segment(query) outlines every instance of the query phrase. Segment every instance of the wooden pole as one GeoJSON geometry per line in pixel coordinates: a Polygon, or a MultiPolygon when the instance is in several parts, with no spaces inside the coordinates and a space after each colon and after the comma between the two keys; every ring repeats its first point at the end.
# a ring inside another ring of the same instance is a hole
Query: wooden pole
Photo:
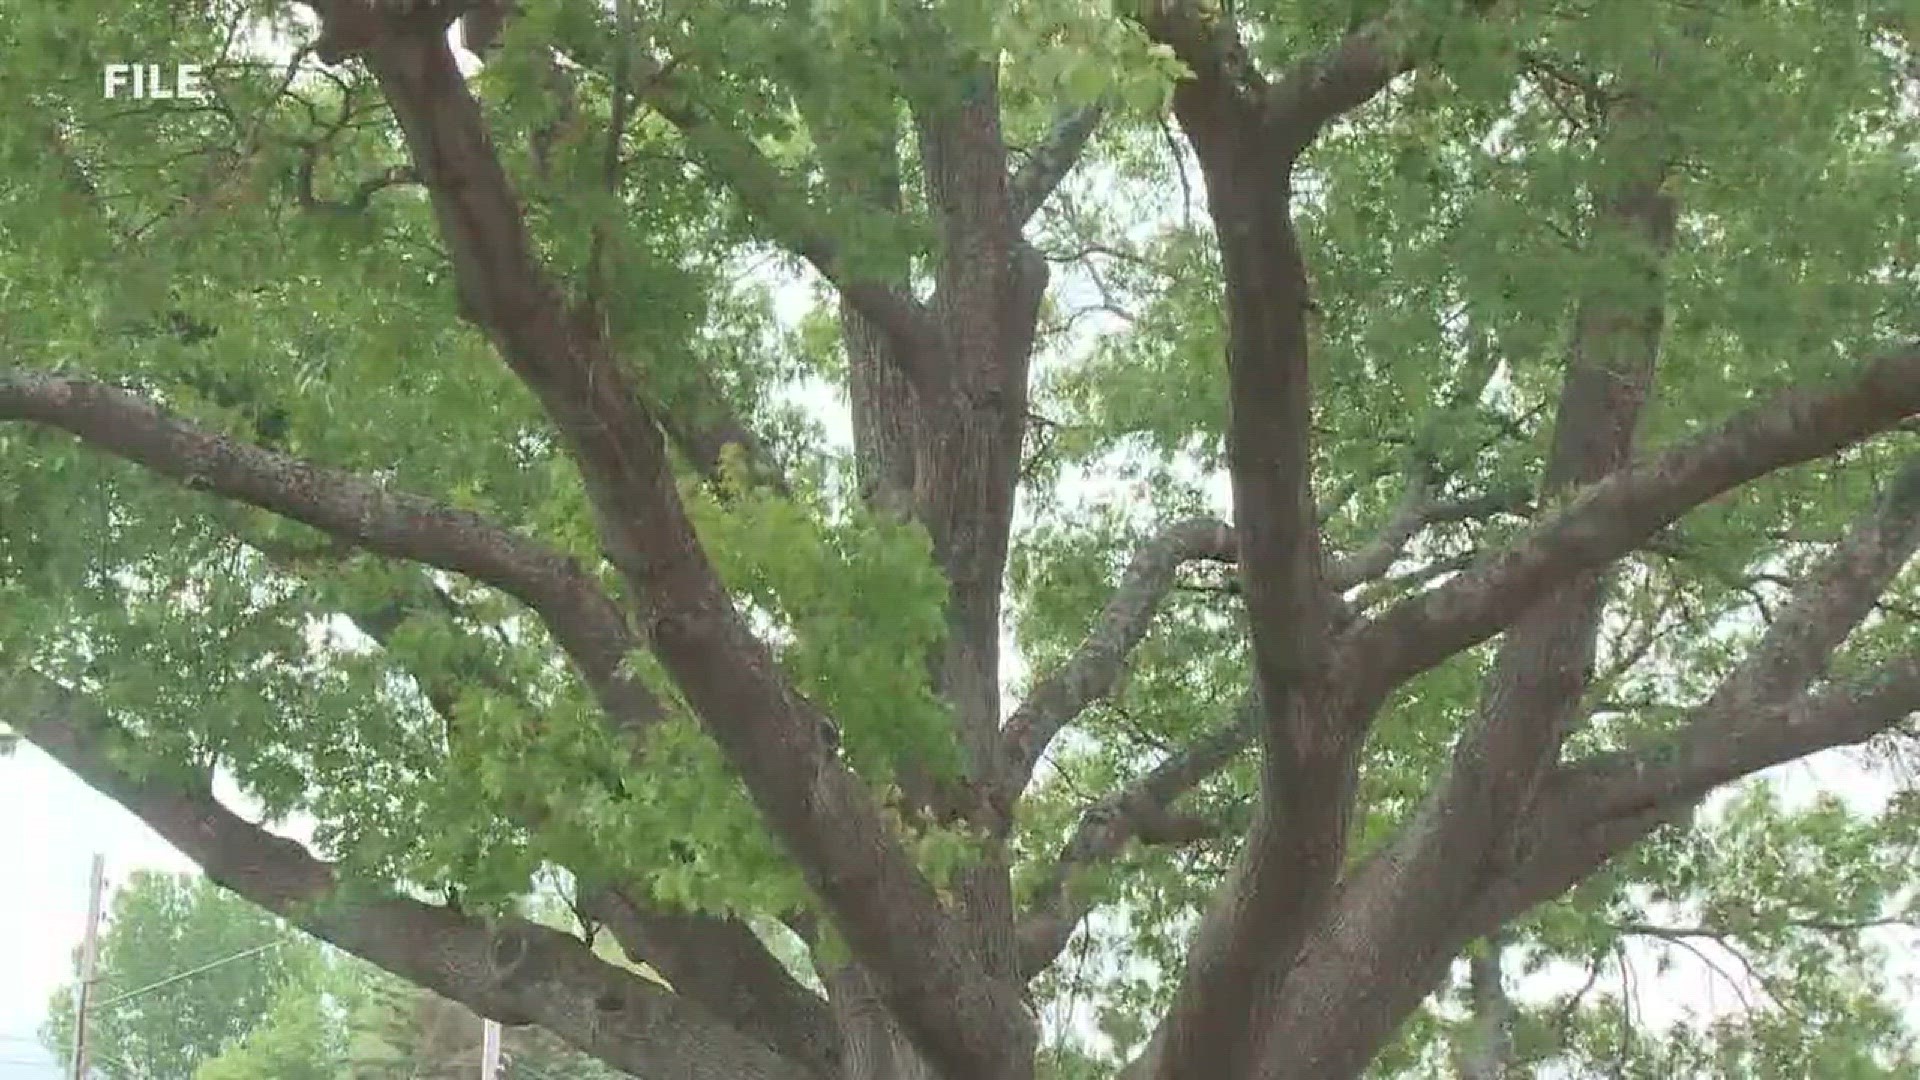
{"type": "Polygon", "coordinates": [[[483,1019],[483,1035],[481,1069],[481,1080],[497,1080],[501,1056],[501,1025],[492,1019],[483,1019]]]}
{"type": "Polygon", "coordinates": [[[74,1080],[87,1080],[88,1069],[87,1021],[98,956],[98,933],[104,884],[104,855],[94,854],[90,877],[88,911],[81,951],[79,979],[76,991],[75,1022],[72,1060],[74,1080]]]}

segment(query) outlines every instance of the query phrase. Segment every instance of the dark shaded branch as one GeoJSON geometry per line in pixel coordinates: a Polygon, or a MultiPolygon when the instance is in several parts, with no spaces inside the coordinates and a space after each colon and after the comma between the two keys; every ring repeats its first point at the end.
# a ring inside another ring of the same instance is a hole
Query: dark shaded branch
{"type": "Polygon", "coordinates": [[[1320,528],[1312,488],[1312,419],[1307,274],[1291,215],[1291,160],[1261,101],[1265,86],[1225,18],[1213,19],[1193,4],[1154,0],[1144,20],[1150,33],[1171,45],[1196,75],[1175,87],[1174,111],[1198,158],[1221,253],[1227,321],[1228,457],[1258,697],[1265,709],[1261,795],[1250,836],[1230,880],[1204,916],[1167,1016],[1153,1041],[1152,1076],[1238,1075],[1252,1064],[1260,1002],[1270,995],[1306,927],[1331,891],[1344,859],[1358,762],[1358,738],[1329,694],[1333,629],[1340,606],[1325,579],[1320,528]]]}
{"type": "MultiPolygon", "coordinates": [[[[1326,51],[1297,60],[1272,87],[1265,102],[1284,141],[1282,152],[1290,161],[1298,157],[1330,122],[1361,106],[1383,91],[1394,77],[1412,70],[1422,53],[1409,30],[1407,13],[1393,8],[1345,35],[1326,51]]],[[[1474,0],[1473,8],[1490,6],[1487,0],[1474,0]]]]}
{"type": "Polygon", "coordinates": [[[506,1024],[539,1023],[585,1053],[633,1072],[669,1069],[674,1075],[719,1080],[818,1080],[815,1076],[714,1017],[691,1000],[597,958],[581,940],[518,918],[483,919],[343,879],[332,866],[223,807],[210,793],[131,773],[115,763],[107,742],[112,723],[98,707],[77,694],[16,665],[0,678],[6,722],[92,787],[118,802],[204,869],[211,879],[346,951],[506,1024]]]}
{"type": "MultiPolygon", "coordinates": [[[[1271,83],[1258,72],[1237,36],[1230,18],[1216,6],[1195,0],[1141,0],[1136,17],[1154,38],[1169,46],[1202,80],[1218,79],[1258,106],[1274,133],[1273,151],[1290,166],[1328,124],[1368,102],[1388,86],[1393,78],[1410,71],[1432,50],[1432,35],[1416,33],[1415,12],[1395,6],[1343,35],[1338,42],[1323,50],[1296,59],[1271,83]]],[[[1470,0],[1468,11],[1476,16],[1495,6],[1496,0],[1470,0]]]]}
{"type": "Polygon", "coordinates": [[[1920,707],[1920,658],[1909,657],[1887,664],[1869,680],[1822,690],[1788,702],[1731,714],[1707,710],[1671,744],[1596,758],[1572,767],[1570,779],[1592,801],[1582,809],[1588,814],[1623,816],[1652,808],[1689,807],[1721,784],[1825,749],[1864,742],[1897,725],[1920,707]]]}
{"type": "Polygon", "coordinates": [[[658,408],[660,428],[693,468],[709,481],[719,481],[730,448],[741,454],[749,479],[765,484],[781,495],[790,495],[792,490],[785,473],[757,432],[752,429],[728,401],[715,381],[705,369],[695,372],[683,389],[686,395],[677,408],[658,408]]]}
{"type": "Polygon", "coordinates": [[[320,144],[313,144],[305,148],[296,175],[296,203],[304,209],[342,213],[358,213],[368,209],[375,194],[390,188],[415,184],[418,180],[408,168],[396,166],[361,180],[343,200],[329,200],[318,197],[314,190],[314,175],[320,144]]]}
{"type": "Polygon", "coordinates": [[[1154,2],[1148,30],[1171,45],[1196,75],[1175,88],[1173,110],[1197,155],[1218,240],[1225,282],[1228,407],[1227,452],[1258,699],[1264,710],[1260,798],[1250,835],[1230,878],[1202,919],[1171,1005],[1153,1041],[1152,1076],[1240,1075],[1253,1065],[1261,1014],[1307,927],[1330,895],[1345,857],[1357,774],[1359,739],[1329,692],[1333,633],[1340,606],[1325,578],[1320,527],[1312,489],[1312,382],[1309,361],[1309,280],[1291,215],[1292,161],[1262,102],[1265,85],[1234,35],[1231,20],[1202,15],[1193,4],[1154,2]]]}
{"type": "Polygon", "coordinates": [[[1268,84],[1247,55],[1231,19],[1224,16],[1219,7],[1200,0],[1138,0],[1131,15],[1157,41],[1169,46],[1198,79],[1215,83],[1231,94],[1252,96],[1266,92],[1268,84]]]}

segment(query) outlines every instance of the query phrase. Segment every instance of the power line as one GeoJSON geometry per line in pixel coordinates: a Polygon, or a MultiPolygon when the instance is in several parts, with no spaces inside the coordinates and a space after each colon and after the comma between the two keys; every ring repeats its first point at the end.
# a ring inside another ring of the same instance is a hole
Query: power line
{"type": "Polygon", "coordinates": [[[101,1001],[92,1008],[102,1009],[134,997],[172,984],[226,964],[274,949],[286,944],[286,938],[257,946],[169,976],[160,980],[101,1001]]]}

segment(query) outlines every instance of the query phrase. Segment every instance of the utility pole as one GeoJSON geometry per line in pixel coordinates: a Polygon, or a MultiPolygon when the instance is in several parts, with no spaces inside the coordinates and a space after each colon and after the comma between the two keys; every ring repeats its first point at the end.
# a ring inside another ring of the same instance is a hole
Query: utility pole
{"type": "Polygon", "coordinates": [[[79,979],[76,990],[75,1023],[72,1060],[73,1066],[72,1080],[86,1080],[88,1072],[87,1023],[92,986],[96,975],[100,913],[104,883],[104,855],[96,853],[93,857],[90,878],[88,911],[81,952],[79,979]]]}
{"type": "Polygon", "coordinates": [[[492,1019],[483,1019],[483,1035],[481,1069],[481,1080],[498,1080],[498,1073],[501,1055],[501,1025],[492,1019]]]}

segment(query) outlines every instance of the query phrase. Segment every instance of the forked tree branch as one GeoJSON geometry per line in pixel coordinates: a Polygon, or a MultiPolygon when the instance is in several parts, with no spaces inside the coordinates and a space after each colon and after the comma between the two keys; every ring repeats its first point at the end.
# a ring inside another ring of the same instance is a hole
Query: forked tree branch
{"type": "Polygon", "coordinates": [[[823,1080],[840,1080],[845,1062],[827,1002],[798,983],[743,921],[736,917],[664,911],[636,901],[622,890],[590,889],[580,900],[581,911],[604,924],[630,959],[647,964],[667,979],[674,991],[701,1003],[745,1033],[761,1040],[823,1080]]]}
{"type": "MultiPolygon", "coordinates": [[[[678,129],[697,163],[736,196],[762,230],[766,239],[810,263],[852,307],[890,338],[890,355],[917,390],[933,393],[946,385],[940,359],[945,348],[938,322],[927,307],[900,286],[859,276],[846,262],[843,240],[829,215],[815,204],[804,186],[787,174],[755,144],[750,136],[709,113],[681,75],[642,51],[626,60],[636,98],[678,129]]],[[[562,42],[566,52],[587,66],[611,72],[615,66],[611,52],[620,47],[620,37],[597,35],[562,42]]]]}
{"type": "MultiPolygon", "coordinates": [[[[1342,894],[1267,1020],[1279,1037],[1267,1044],[1267,1069],[1279,1069],[1279,1053],[1297,1071],[1344,1075],[1391,1033],[1383,1027],[1418,979],[1406,979],[1403,970],[1424,971],[1446,959],[1428,943],[1458,944],[1447,937],[1447,917],[1471,898],[1480,882],[1471,869],[1488,863],[1522,817],[1522,807],[1552,762],[1588,682],[1606,590],[1603,574],[1593,571],[1566,578],[1516,617],[1484,683],[1474,723],[1461,735],[1442,779],[1396,837],[1344,878],[1342,894]],[[1368,1019],[1337,1040],[1325,1039],[1320,1021],[1334,1012],[1368,1019]],[[1332,976],[1342,956],[1357,978],[1332,976]]],[[[1546,499],[1605,476],[1630,458],[1639,415],[1653,380],[1664,318],[1661,265],[1675,225],[1675,205],[1661,190],[1662,165],[1657,158],[1641,155],[1604,163],[1599,175],[1606,189],[1594,216],[1595,247],[1621,247],[1643,257],[1606,292],[1582,295],[1541,492],[1546,499]]]]}
{"type": "Polygon", "coordinates": [[[1899,724],[1920,707],[1920,658],[1909,656],[1887,663],[1867,678],[1808,691],[1827,666],[1834,651],[1867,616],[1882,593],[1920,548],[1920,455],[1909,459],[1875,505],[1807,576],[1761,640],[1704,704],[1689,712],[1674,734],[1657,737],[1641,746],[1599,755],[1562,768],[1550,777],[1516,845],[1511,867],[1486,888],[1471,917],[1480,923],[1505,918],[1562,891],[1663,822],[1684,819],[1714,787],[1821,750],[1865,741],[1899,724]]]}
{"type": "MultiPolygon", "coordinates": [[[[1232,526],[1213,518],[1193,518],[1174,523],[1152,537],[1131,558],[1114,593],[1095,620],[1094,627],[1065,663],[1038,682],[1002,728],[1008,769],[1005,790],[1014,797],[1023,789],[1055,736],[1090,705],[1109,696],[1124,674],[1132,652],[1149,630],[1183,563],[1205,560],[1229,564],[1238,563],[1238,543],[1232,526]]],[[[1382,576],[1399,560],[1414,537],[1431,525],[1482,518],[1524,504],[1524,498],[1500,494],[1451,500],[1435,499],[1425,485],[1413,484],[1378,533],[1355,551],[1331,560],[1324,574],[1330,591],[1345,592],[1382,576]]]]}
{"type": "MultiPolygon", "coordinates": [[[[1337,42],[1318,52],[1299,57],[1275,80],[1266,80],[1246,54],[1231,20],[1218,7],[1195,0],[1138,0],[1136,17],[1152,36],[1168,46],[1202,78],[1222,78],[1256,104],[1274,133],[1274,151],[1286,162],[1296,161],[1328,124],[1372,100],[1397,76],[1412,71],[1431,50],[1431,35],[1417,34],[1412,10],[1396,5],[1342,35],[1337,42]]],[[[1469,13],[1477,17],[1496,6],[1500,0],[1470,0],[1469,13]]]]}
{"type": "MultiPolygon", "coordinates": [[[[1350,828],[1358,745],[1342,706],[1327,695],[1338,600],[1328,587],[1312,483],[1312,414],[1306,267],[1292,221],[1290,160],[1260,101],[1264,85],[1228,24],[1181,22],[1171,44],[1196,75],[1175,88],[1173,109],[1199,160],[1224,270],[1227,325],[1228,457],[1256,685],[1265,713],[1260,804],[1232,877],[1203,917],[1170,1008],[1155,1040],[1155,1076],[1238,1075],[1250,1066],[1259,1008],[1306,926],[1334,888],[1350,828]]],[[[1158,13],[1192,14],[1192,5],[1154,3],[1158,13]]]]}
{"type": "Polygon", "coordinates": [[[1448,798],[1460,802],[1448,787],[1401,841],[1356,868],[1345,886],[1344,911],[1308,949],[1293,972],[1299,995],[1275,1030],[1318,1068],[1344,1069],[1356,1050],[1391,1035],[1392,1018],[1413,1007],[1460,947],[1574,884],[1662,824],[1684,820],[1712,788],[1786,760],[1873,736],[1920,707],[1920,661],[1896,660],[1866,683],[1801,694],[1920,544],[1920,458],[1910,463],[1877,504],[1796,591],[1793,601],[1714,697],[1687,716],[1678,732],[1553,771],[1537,781],[1491,850],[1456,846],[1435,852],[1423,838],[1444,829],[1448,798]],[[1309,1034],[1327,1010],[1374,1019],[1373,1030],[1334,1045],[1317,1044],[1309,1034]],[[1355,942],[1367,941],[1371,967],[1357,972],[1351,960],[1355,942]]]}
{"type": "Polygon", "coordinates": [[[901,287],[861,278],[849,266],[822,210],[745,136],[706,114],[691,100],[674,96],[664,87],[657,87],[643,100],[681,132],[699,163],[733,192],[775,243],[810,263],[850,304],[891,339],[893,355],[916,390],[935,395],[946,385],[940,362],[945,347],[939,325],[927,308],[901,287]]]}
{"type": "Polygon", "coordinates": [[[1604,795],[1588,805],[1593,812],[1628,813],[1651,803],[1672,805],[1703,794],[1718,784],[1827,746],[1859,741],[1900,720],[1910,681],[1920,672],[1920,659],[1906,658],[1887,665],[1872,680],[1805,693],[1822,676],[1835,650],[1871,612],[1884,590],[1920,549],[1920,455],[1906,462],[1869,516],[1857,523],[1799,586],[1758,645],[1689,718],[1676,738],[1660,746],[1602,756],[1571,767],[1569,777],[1583,782],[1604,776],[1613,778],[1604,795]]]}
{"type": "MultiPolygon", "coordinates": [[[[1431,52],[1433,34],[1420,35],[1412,23],[1417,16],[1409,9],[1396,5],[1342,36],[1337,43],[1320,53],[1299,59],[1271,87],[1265,103],[1282,138],[1289,160],[1296,159],[1330,123],[1371,101],[1397,77],[1413,70],[1431,52]]],[[[1476,17],[1496,6],[1500,0],[1471,0],[1465,7],[1476,17]]]]}
{"type": "Polygon", "coordinates": [[[1491,927],[1561,893],[1665,824],[1685,823],[1701,800],[1722,784],[1825,750],[1862,743],[1888,732],[1920,711],[1920,658],[1906,657],[1885,665],[1870,678],[1835,686],[1735,717],[1701,715],[1674,740],[1586,760],[1563,770],[1543,793],[1516,863],[1492,883],[1461,918],[1462,927],[1491,927]]]}
{"type": "Polygon", "coordinates": [[[202,868],[209,878],[328,942],[494,1019],[511,1024],[538,1023],[578,1049],[633,1072],[666,1069],[675,1075],[720,1080],[820,1080],[815,1075],[726,1024],[686,997],[598,958],[583,942],[556,930],[517,918],[483,919],[344,879],[333,866],[227,809],[211,795],[152,776],[138,777],[117,762],[106,741],[113,722],[87,698],[16,664],[0,669],[0,699],[7,723],[85,782],[125,807],[202,868]]]}
{"type": "Polygon", "coordinates": [[[1341,672],[1382,694],[1443,660],[1494,635],[1560,580],[1619,558],[1696,507],[1771,472],[1819,458],[1883,432],[1920,412],[1920,344],[1917,340],[1871,360],[1850,380],[1822,389],[1798,388],[1736,415],[1720,427],[1590,485],[1514,543],[1432,591],[1397,605],[1356,632],[1342,656],[1341,672]]]}

